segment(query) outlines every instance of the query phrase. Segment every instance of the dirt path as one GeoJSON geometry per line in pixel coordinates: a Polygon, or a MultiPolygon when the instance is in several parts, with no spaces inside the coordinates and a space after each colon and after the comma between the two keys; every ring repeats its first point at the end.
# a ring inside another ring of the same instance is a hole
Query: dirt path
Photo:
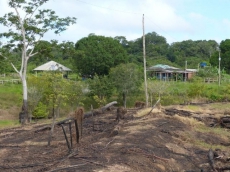
{"type": "Polygon", "coordinates": [[[34,133],[37,129],[42,127],[42,125],[33,125],[0,131],[0,171],[13,172],[18,171],[22,172],[27,171],[70,171],[89,172],[87,171],[102,172],[118,172],[139,171],[143,172],[154,171],[178,172],[185,171],[214,171],[210,165],[207,155],[210,148],[215,152],[219,151],[219,155],[223,153],[222,158],[215,158],[215,169],[219,170],[224,167],[230,166],[230,150],[229,145],[230,139],[229,130],[218,128],[212,130],[197,121],[190,120],[177,116],[169,116],[163,113],[154,113],[146,117],[140,116],[136,110],[130,110],[118,135],[113,136],[109,135],[116,125],[115,118],[115,111],[110,111],[105,114],[85,119],[83,133],[83,137],[78,146],[74,141],[74,148],[71,154],[68,153],[68,148],[61,128],[56,126],[53,140],[49,148],[47,145],[49,131],[45,131],[34,133]],[[93,123],[97,124],[93,128],[93,123]]]}

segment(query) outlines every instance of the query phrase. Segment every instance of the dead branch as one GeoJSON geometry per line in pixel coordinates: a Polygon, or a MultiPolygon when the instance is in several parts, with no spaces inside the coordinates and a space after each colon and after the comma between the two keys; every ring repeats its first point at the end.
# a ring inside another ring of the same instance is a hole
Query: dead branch
{"type": "Polygon", "coordinates": [[[146,115],[149,115],[156,106],[160,101],[160,98],[159,98],[152,108],[151,111],[146,115]]]}
{"type": "Polygon", "coordinates": [[[87,162],[95,164],[101,166],[106,167],[106,166],[100,163],[93,161],[87,160],[83,158],[78,158],[80,159],[87,162]]]}
{"type": "Polygon", "coordinates": [[[89,163],[83,163],[85,164],[80,164],[68,166],[62,167],[52,170],[48,171],[49,172],[54,172],[58,171],[65,170],[78,167],[83,166],[89,163]]]}
{"type": "Polygon", "coordinates": [[[114,141],[115,138],[114,138],[109,142],[107,143],[105,147],[100,150],[102,150],[106,149],[109,144],[114,141]]]}
{"type": "Polygon", "coordinates": [[[159,127],[163,125],[168,123],[170,122],[163,122],[156,127],[159,127]]]}
{"type": "Polygon", "coordinates": [[[15,169],[9,165],[8,165],[10,168],[16,172],[17,172],[19,171],[15,169]]]}
{"type": "Polygon", "coordinates": [[[50,130],[52,128],[50,126],[47,126],[40,128],[36,130],[35,129],[35,133],[41,132],[46,130],[50,130]]]}
{"type": "Polygon", "coordinates": [[[127,152],[132,152],[136,153],[141,154],[149,158],[149,157],[153,157],[161,160],[166,162],[170,160],[168,159],[157,156],[152,153],[148,153],[145,151],[139,148],[131,148],[127,150],[129,151],[127,152]]]}

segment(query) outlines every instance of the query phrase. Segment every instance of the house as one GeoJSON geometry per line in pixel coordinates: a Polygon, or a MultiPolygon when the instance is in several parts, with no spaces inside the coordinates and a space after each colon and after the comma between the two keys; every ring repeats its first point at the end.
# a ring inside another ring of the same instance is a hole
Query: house
{"type": "MultiPolygon", "coordinates": [[[[72,70],[68,68],[61,64],[54,61],[50,61],[42,65],[35,68],[34,71],[54,71],[67,72],[67,73],[72,70]]],[[[66,77],[65,76],[67,77],[67,74],[66,74],[62,76],[66,77]]]]}
{"type": "Polygon", "coordinates": [[[182,69],[167,65],[159,64],[156,65],[148,68],[147,67],[147,71],[151,72],[151,76],[154,77],[155,77],[160,80],[166,80],[171,81],[169,80],[175,81],[180,80],[182,81],[186,81],[190,79],[194,76],[197,71],[197,69],[182,69]]]}

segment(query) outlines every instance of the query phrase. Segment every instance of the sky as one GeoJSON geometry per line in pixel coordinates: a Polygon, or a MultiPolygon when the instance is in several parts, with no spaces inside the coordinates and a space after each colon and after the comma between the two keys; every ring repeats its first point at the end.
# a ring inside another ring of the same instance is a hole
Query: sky
{"type": "MultiPolygon", "coordinates": [[[[230,0],[50,0],[40,9],[53,9],[59,17],[66,17],[68,16],[77,18],[77,22],[75,25],[71,25],[67,30],[59,35],[49,32],[44,36],[43,40],[47,40],[49,41],[53,39],[60,41],[70,41],[75,43],[82,38],[87,36],[92,33],[108,37],[123,36],[129,41],[142,37],[143,33],[143,13],[144,15],[144,30],[145,34],[155,32],[159,35],[165,37],[169,44],[186,40],[214,40],[219,43],[226,39],[230,39],[230,0]]],[[[0,0],[0,16],[12,11],[8,6],[8,0],[0,0]]],[[[0,33],[7,29],[0,25],[0,33]]]]}

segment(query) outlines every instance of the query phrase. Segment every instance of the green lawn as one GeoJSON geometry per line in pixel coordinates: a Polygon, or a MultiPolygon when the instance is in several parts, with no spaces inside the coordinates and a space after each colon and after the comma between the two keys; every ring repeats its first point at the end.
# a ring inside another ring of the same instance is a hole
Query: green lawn
{"type": "Polygon", "coordinates": [[[0,129],[12,127],[15,127],[20,126],[19,121],[17,120],[0,120],[0,129]]]}

